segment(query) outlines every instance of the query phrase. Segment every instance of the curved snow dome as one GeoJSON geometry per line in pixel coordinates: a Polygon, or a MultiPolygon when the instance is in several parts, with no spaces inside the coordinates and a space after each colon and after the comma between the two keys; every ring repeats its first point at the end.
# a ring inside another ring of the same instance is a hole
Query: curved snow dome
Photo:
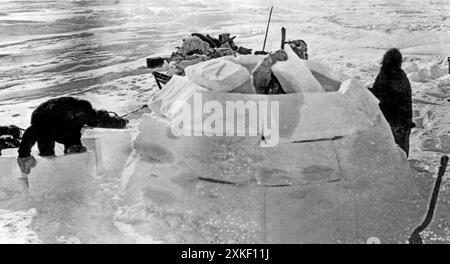
{"type": "Polygon", "coordinates": [[[379,109],[377,99],[358,82],[335,72],[322,64],[301,60],[288,48],[288,60],[273,65],[271,70],[288,94],[266,95],[253,93],[250,73],[263,57],[257,56],[229,57],[197,64],[186,69],[187,77],[174,76],[163,89],[155,93],[150,104],[153,112],[142,117],[137,138],[121,179],[121,193],[143,216],[153,211],[151,221],[144,217],[136,230],[143,235],[149,235],[159,241],[179,243],[365,243],[371,237],[377,237],[384,243],[405,241],[419,215],[415,206],[414,185],[404,153],[395,144],[389,126],[379,109]],[[244,105],[244,110],[227,113],[229,105],[244,105]],[[254,122],[255,111],[260,122],[254,122]],[[273,130],[277,123],[280,131],[273,130]]]}

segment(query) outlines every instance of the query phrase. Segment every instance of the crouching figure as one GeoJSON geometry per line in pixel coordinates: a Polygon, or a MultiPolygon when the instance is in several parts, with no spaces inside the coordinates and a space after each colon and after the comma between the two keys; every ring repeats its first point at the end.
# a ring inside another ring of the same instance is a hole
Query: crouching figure
{"type": "Polygon", "coordinates": [[[64,145],[64,154],[85,152],[86,148],[81,144],[81,130],[85,125],[93,127],[109,127],[124,128],[129,121],[121,118],[109,116],[108,112],[104,110],[96,111],[88,101],[78,99],[71,97],[61,97],[54,99],[48,100],[37,107],[33,112],[31,118],[31,126],[26,129],[23,135],[18,151],[18,157],[17,161],[22,173],[29,174],[31,170],[36,164],[36,160],[31,154],[31,149],[36,143],[39,151],[39,155],[44,157],[55,156],[55,143],[59,143],[64,145]]]}

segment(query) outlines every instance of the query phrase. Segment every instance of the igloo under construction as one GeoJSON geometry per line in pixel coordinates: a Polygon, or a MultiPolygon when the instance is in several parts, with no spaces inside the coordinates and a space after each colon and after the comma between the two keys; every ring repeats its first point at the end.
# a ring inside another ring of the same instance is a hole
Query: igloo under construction
{"type": "Polygon", "coordinates": [[[264,57],[251,55],[221,58],[197,64],[186,69],[186,76],[174,76],[163,89],[155,93],[150,103],[153,113],[143,115],[131,155],[126,164],[121,180],[121,193],[129,203],[136,204],[142,219],[135,227],[136,231],[162,241],[178,243],[365,243],[370,238],[386,243],[404,243],[424,211],[418,209],[415,188],[405,155],[395,144],[389,127],[378,106],[378,100],[361,84],[319,63],[302,60],[287,46],[288,61],[274,63],[272,71],[287,94],[266,95],[253,93],[251,72],[264,57]],[[229,111],[230,106],[235,106],[235,111],[229,111]]]}

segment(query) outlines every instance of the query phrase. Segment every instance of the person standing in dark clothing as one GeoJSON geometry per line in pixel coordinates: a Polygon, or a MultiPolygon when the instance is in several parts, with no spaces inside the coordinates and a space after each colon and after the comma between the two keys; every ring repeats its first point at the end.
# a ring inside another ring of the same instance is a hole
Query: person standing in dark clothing
{"type": "Polygon", "coordinates": [[[411,129],[415,126],[412,120],[412,95],[411,86],[406,74],[401,68],[402,64],[402,55],[398,49],[394,48],[388,50],[383,57],[381,69],[371,90],[372,92],[380,101],[379,106],[383,114],[390,125],[396,143],[405,151],[407,156],[409,155],[409,140],[411,129]]]}

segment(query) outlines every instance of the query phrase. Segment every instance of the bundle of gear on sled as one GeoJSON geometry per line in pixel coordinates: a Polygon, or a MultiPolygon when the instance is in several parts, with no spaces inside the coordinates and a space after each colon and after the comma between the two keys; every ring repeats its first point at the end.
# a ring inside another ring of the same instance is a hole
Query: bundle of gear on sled
{"type": "Polygon", "coordinates": [[[236,36],[230,37],[230,33],[219,34],[218,38],[211,37],[209,34],[204,35],[199,33],[192,33],[188,38],[184,39],[181,47],[177,47],[170,57],[164,58],[159,57],[147,59],[147,67],[152,68],[163,67],[167,63],[168,69],[167,71],[169,75],[175,74],[180,75],[184,75],[184,68],[199,62],[220,57],[232,55],[236,53],[244,55],[252,53],[252,50],[244,47],[238,46],[233,42],[236,36]]]}
{"type": "MultiPolygon", "coordinates": [[[[177,47],[177,50],[170,55],[172,56],[166,58],[160,57],[147,58],[147,67],[155,70],[153,73],[159,89],[163,89],[161,84],[166,84],[173,75],[177,75],[184,76],[186,67],[209,60],[226,56],[249,55],[253,54],[251,49],[236,45],[234,41],[236,36],[231,37],[230,33],[225,33],[219,34],[218,38],[214,38],[208,34],[204,35],[199,33],[192,33],[188,38],[184,39],[181,47],[177,47]]],[[[287,56],[281,51],[271,53],[265,52],[263,47],[263,51],[254,51],[254,55],[267,55],[266,59],[259,70],[261,77],[270,73],[270,67],[277,61],[287,60],[287,56]]],[[[307,46],[306,42],[300,39],[289,41],[282,39],[282,46],[287,43],[301,59],[308,60],[307,46]]],[[[276,78],[272,75],[270,79],[271,86],[274,85],[276,87],[268,89],[271,93],[282,93],[282,91],[277,83],[276,78]]],[[[266,82],[266,76],[262,82],[266,82]]]]}

